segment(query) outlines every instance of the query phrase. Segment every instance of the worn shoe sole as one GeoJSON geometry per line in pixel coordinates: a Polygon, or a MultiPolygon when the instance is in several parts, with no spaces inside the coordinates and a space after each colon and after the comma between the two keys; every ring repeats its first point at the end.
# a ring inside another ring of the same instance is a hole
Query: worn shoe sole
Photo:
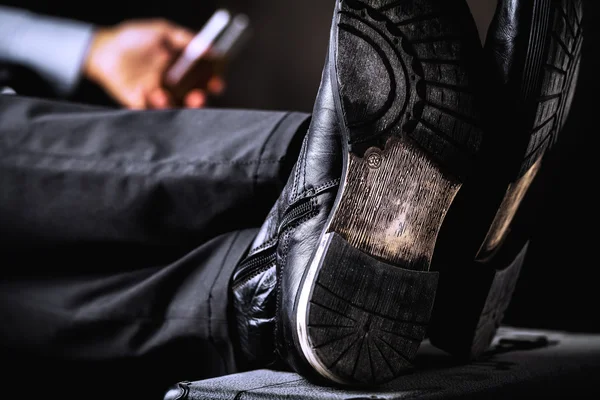
{"type": "MultiPolygon", "coordinates": [[[[510,263],[521,246],[511,251],[505,243],[513,220],[522,201],[540,168],[543,156],[554,144],[568,117],[579,73],[583,35],[582,25],[583,11],[581,0],[521,0],[520,10],[521,16],[520,29],[528,38],[519,42],[519,47],[514,50],[511,81],[492,91],[497,102],[489,107],[497,111],[497,121],[489,127],[496,139],[493,143],[496,153],[491,156],[500,167],[508,184],[499,207],[473,262],[466,262],[462,270],[456,271],[455,265],[448,265],[455,270],[449,275],[441,271],[437,297],[428,334],[433,345],[461,358],[474,360],[487,350],[501,322],[512,297],[520,271],[520,263],[510,263]]],[[[461,219],[464,215],[458,214],[447,218],[461,219]]],[[[470,204],[462,206],[472,210],[476,205],[470,204]]],[[[453,252],[452,243],[448,251],[453,252]]]]}
{"type": "Polygon", "coordinates": [[[412,369],[412,361],[426,332],[435,296],[438,274],[429,270],[438,232],[447,211],[464,181],[472,173],[482,139],[482,130],[478,127],[472,78],[481,47],[475,25],[465,1],[451,0],[343,0],[336,5],[329,55],[336,107],[344,135],[344,170],[337,198],[317,250],[305,272],[295,305],[297,345],[303,356],[321,378],[346,385],[371,385],[386,382],[412,369]]]}

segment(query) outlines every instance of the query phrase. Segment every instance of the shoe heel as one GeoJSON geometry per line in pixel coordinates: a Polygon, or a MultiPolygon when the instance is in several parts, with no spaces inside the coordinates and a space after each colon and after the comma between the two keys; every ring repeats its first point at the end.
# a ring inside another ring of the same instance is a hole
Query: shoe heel
{"type": "Polygon", "coordinates": [[[511,261],[503,265],[504,269],[497,270],[490,266],[485,266],[475,262],[461,269],[455,268],[456,272],[452,274],[441,274],[436,301],[432,315],[428,336],[433,345],[459,359],[469,361],[477,359],[490,347],[512,298],[528,248],[527,243],[511,261]]]}
{"type": "Polygon", "coordinates": [[[327,231],[338,233],[354,247],[372,256],[403,268],[428,271],[440,227],[461,186],[472,175],[483,138],[475,97],[478,78],[474,62],[482,52],[476,27],[466,3],[460,0],[407,1],[383,3],[375,0],[342,0],[338,4],[337,32],[332,37],[337,45],[330,49],[330,55],[336,62],[332,80],[337,113],[340,117],[346,149],[344,171],[337,201],[327,231]]]}
{"type": "Polygon", "coordinates": [[[433,305],[438,279],[437,272],[426,272],[403,269],[376,259],[352,246],[337,233],[324,234],[316,254],[309,268],[304,287],[300,295],[297,325],[302,352],[307,360],[320,375],[332,381],[344,384],[379,384],[390,380],[412,369],[411,361],[414,357],[425,334],[433,305]]]}

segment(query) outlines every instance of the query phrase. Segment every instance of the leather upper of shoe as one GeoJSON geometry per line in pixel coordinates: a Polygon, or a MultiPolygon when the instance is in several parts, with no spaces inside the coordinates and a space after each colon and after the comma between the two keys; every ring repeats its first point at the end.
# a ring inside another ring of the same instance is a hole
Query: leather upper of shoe
{"type": "Polygon", "coordinates": [[[522,90],[526,61],[531,55],[530,38],[534,8],[534,2],[522,0],[498,0],[496,12],[489,29],[485,46],[485,50],[495,74],[489,78],[494,79],[508,91],[506,95],[513,100],[522,90]]]}
{"type": "MultiPolygon", "coordinates": [[[[280,308],[279,317],[286,318],[292,315],[291,310],[305,268],[316,247],[318,239],[328,217],[336,196],[342,169],[341,143],[327,63],[313,112],[308,132],[305,138],[297,161],[279,198],[272,208],[255,239],[247,256],[234,272],[232,287],[234,308],[240,345],[245,359],[243,369],[268,366],[278,361],[275,346],[275,321],[276,307],[280,308]]],[[[280,355],[285,346],[278,346],[280,355]]]]}
{"type": "Polygon", "coordinates": [[[275,320],[276,294],[276,276],[275,255],[277,240],[277,228],[279,217],[277,213],[277,207],[273,207],[269,213],[256,237],[253,242],[247,255],[234,272],[232,280],[232,290],[234,314],[237,330],[237,344],[241,352],[238,362],[238,369],[245,370],[267,366],[275,362],[275,353],[273,335],[275,320]]]}
{"type": "Polygon", "coordinates": [[[519,19],[519,13],[520,9],[519,4],[520,0],[499,0],[494,18],[489,28],[486,43],[486,48],[492,55],[503,83],[507,83],[511,74],[514,63],[514,54],[516,46],[521,42],[518,39],[522,29],[519,19]]]}
{"type": "Polygon", "coordinates": [[[294,350],[300,347],[295,342],[295,333],[290,331],[295,325],[295,305],[302,279],[311,259],[315,252],[336,198],[342,172],[343,161],[340,126],[337,118],[328,57],[325,62],[321,83],[313,111],[313,118],[298,162],[282,195],[285,199],[279,211],[285,216],[302,207],[303,212],[295,215],[294,222],[280,225],[277,253],[278,288],[277,309],[276,341],[278,356],[297,371],[309,371],[294,350]]]}

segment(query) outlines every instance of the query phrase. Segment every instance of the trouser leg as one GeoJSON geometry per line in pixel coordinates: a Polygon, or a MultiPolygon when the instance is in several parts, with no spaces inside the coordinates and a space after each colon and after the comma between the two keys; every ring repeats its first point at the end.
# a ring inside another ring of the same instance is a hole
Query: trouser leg
{"type": "Polygon", "coordinates": [[[290,143],[308,118],[307,114],[234,110],[183,110],[140,112],[105,110],[11,96],[0,96],[0,242],[12,245],[63,245],[96,242],[160,246],[194,244],[232,230],[259,225],[287,178],[282,172],[290,143]]]}
{"type": "MultiPolygon", "coordinates": [[[[102,373],[107,385],[114,380],[113,370],[121,371],[126,364],[136,366],[126,373],[168,385],[182,379],[199,379],[235,372],[234,352],[235,328],[230,322],[229,283],[232,271],[256,233],[256,229],[247,229],[223,234],[204,242],[192,251],[167,264],[150,265],[132,271],[87,273],[73,271],[68,274],[11,277],[0,282],[0,350],[9,350],[13,355],[12,360],[25,363],[27,373],[40,362],[58,366],[42,372],[63,380],[65,372],[76,366],[92,367],[102,373]]],[[[62,262],[58,257],[48,262],[62,262]]],[[[11,362],[7,367],[15,368],[11,362]]]]}
{"type": "Polygon", "coordinates": [[[233,269],[245,252],[262,220],[287,179],[285,161],[300,135],[309,116],[305,114],[232,110],[187,110],[152,112],[109,111],[53,102],[0,96],[0,237],[1,241],[0,332],[2,350],[18,358],[23,354],[57,362],[133,365],[159,380],[196,379],[235,371],[228,315],[229,280],[233,269]]]}

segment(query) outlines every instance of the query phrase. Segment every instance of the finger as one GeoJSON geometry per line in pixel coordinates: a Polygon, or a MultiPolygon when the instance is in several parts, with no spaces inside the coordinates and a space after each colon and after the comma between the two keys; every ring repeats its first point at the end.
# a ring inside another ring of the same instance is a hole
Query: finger
{"type": "Polygon", "coordinates": [[[225,82],[223,78],[219,76],[214,76],[209,79],[207,86],[208,92],[214,95],[220,95],[224,92],[225,88],[225,82]]]}
{"type": "Polygon", "coordinates": [[[204,92],[198,89],[194,89],[187,94],[185,98],[184,103],[187,108],[203,108],[206,104],[206,96],[204,92]]]}
{"type": "Polygon", "coordinates": [[[147,97],[147,101],[150,107],[154,109],[165,109],[173,107],[173,102],[170,95],[163,89],[158,88],[153,90],[149,93],[147,97]]]}
{"type": "Polygon", "coordinates": [[[140,88],[135,88],[130,91],[123,94],[121,102],[124,106],[130,109],[137,110],[142,110],[147,108],[146,101],[144,97],[143,90],[140,88]]]}

